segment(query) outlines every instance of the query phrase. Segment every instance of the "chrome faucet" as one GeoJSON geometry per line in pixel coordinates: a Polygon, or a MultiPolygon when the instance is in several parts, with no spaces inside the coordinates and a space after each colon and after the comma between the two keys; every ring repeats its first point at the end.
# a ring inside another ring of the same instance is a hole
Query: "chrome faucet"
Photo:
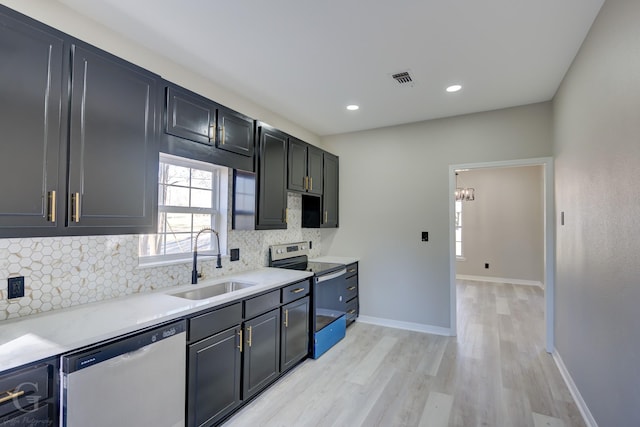
{"type": "Polygon", "coordinates": [[[196,236],[194,245],[193,254],[192,284],[198,284],[198,278],[202,276],[197,272],[197,257],[198,239],[201,233],[208,231],[214,234],[216,238],[217,242],[218,251],[216,268],[222,268],[221,259],[220,246],[218,233],[214,229],[209,227],[205,227],[198,232],[196,236]]]}

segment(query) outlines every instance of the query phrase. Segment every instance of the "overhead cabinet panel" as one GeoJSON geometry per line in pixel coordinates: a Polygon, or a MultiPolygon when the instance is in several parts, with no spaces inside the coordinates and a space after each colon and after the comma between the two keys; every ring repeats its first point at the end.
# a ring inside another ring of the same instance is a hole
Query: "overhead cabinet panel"
{"type": "Polygon", "coordinates": [[[255,151],[255,124],[253,119],[225,107],[186,89],[166,81],[166,94],[164,128],[164,135],[161,151],[188,158],[241,170],[248,171],[255,171],[254,157],[255,151]]]}
{"type": "Polygon", "coordinates": [[[287,229],[287,222],[286,162],[287,136],[278,130],[262,125],[259,129],[259,155],[258,192],[257,220],[256,229],[287,229]]]}
{"type": "Polygon", "coordinates": [[[0,237],[17,235],[20,227],[40,229],[40,233],[50,233],[55,230],[57,218],[63,218],[63,210],[55,211],[57,197],[64,197],[64,180],[59,163],[62,135],[63,58],[65,45],[62,35],[45,31],[2,14],[0,10],[0,121],[2,153],[0,160],[0,237]]]}
{"type": "Polygon", "coordinates": [[[133,65],[111,55],[93,48],[75,44],[72,48],[69,172],[68,227],[82,227],[138,230],[142,232],[152,230],[155,223],[154,206],[156,202],[158,162],[156,140],[156,116],[158,96],[157,77],[133,65]]]}

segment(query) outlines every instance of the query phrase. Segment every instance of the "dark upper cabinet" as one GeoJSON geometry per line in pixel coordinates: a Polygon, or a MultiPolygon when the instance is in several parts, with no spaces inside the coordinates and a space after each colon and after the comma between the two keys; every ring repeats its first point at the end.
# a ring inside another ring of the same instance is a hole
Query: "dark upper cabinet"
{"type": "Polygon", "coordinates": [[[2,63],[0,68],[0,138],[2,149],[0,160],[0,237],[20,236],[27,229],[29,235],[48,234],[54,232],[60,217],[64,223],[64,208],[55,209],[58,196],[64,200],[64,165],[60,165],[59,157],[63,139],[63,91],[65,87],[63,79],[63,63],[65,42],[62,34],[29,25],[6,14],[8,10],[0,6],[0,55],[2,63]]]}
{"type": "Polygon", "coordinates": [[[287,199],[286,178],[287,156],[287,135],[267,125],[260,123],[258,127],[258,159],[257,202],[256,229],[287,229],[287,199]]]}
{"type": "Polygon", "coordinates": [[[294,138],[290,138],[288,143],[287,188],[292,191],[321,195],[323,191],[323,183],[322,179],[323,169],[323,153],[320,149],[294,138]]]}
{"type": "Polygon", "coordinates": [[[157,143],[159,116],[158,77],[146,71],[6,8],[0,7],[0,54],[3,58],[0,70],[0,120],[3,154],[0,159],[0,237],[20,237],[81,234],[119,234],[152,232],[155,228],[158,160],[157,143]]]}
{"type": "Polygon", "coordinates": [[[338,227],[338,190],[339,184],[338,180],[339,174],[339,162],[338,157],[325,152],[324,155],[324,190],[322,200],[322,210],[321,227],[329,228],[338,227]]]}
{"type": "Polygon", "coordinates": [[[68,227],[76,229],[90,229],[99,233],[138,233],[149,232],[155,230],[158,158],[157,135],[159,105],[158,101],[159,77],[107,53],[85,45],[75,43],[72,47],[72,55],[69,145],[69,193],[67,211],[68,227]]]}
{"type": "Polygon", "coordinates": [[[164,136],[161,150],[168,153],[242,170],[247,171],[254,171],[255,136],[255,127],[254,120],[244,115],[222,106],[206,98],[178,86],[168,83],[165,86],[165,103],[164,136]]]}

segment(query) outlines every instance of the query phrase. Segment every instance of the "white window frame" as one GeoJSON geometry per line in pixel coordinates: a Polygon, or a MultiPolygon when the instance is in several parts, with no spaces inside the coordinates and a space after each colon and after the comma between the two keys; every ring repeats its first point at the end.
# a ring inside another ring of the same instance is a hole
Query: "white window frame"
{"type": "MultiPolygon", "coordinates": [[[[212,192],[212,208],[189,207],[161,205],[159,199],[158,212],[158,227],[163,226],[162,215],[168,213],[212,213],[212,222],[211,227],[218,232],[221,254],[225,257],[227,250],[228,183],[229,169],[225,167],[172,155],[160,153],[160,163],[167,163],[178,166],[215,172],[212,187],[218,190],[212,192]]],[[[192,236],[188,251],[170,254],[143,255],[143,248],[147,243],[149,235],[139,235],[139,266],[152,266],[162,264],[173,264],[192,260],[193,242],[196,233],[201,230],[194,229],[192,224],[192,236]]],[[[211,247],[206,249],[198,248],[199,256],[215,256],[218,252],[215,237],[211,236],[211,247]]],[[[163,184],[158,182],[158,192],[163,184]]]]}

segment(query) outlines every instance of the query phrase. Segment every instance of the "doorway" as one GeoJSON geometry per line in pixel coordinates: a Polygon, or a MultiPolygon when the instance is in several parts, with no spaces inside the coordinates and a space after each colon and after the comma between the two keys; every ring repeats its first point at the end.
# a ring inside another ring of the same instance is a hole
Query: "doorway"
{"type": "Polygon", "coordinates": [[[553,329],[554,303],[555,250],[554,233],[555,217],[553,199],[553,159],[549,157],[506,161],[449,165],[449,202],[450,234],[450,289],[451,335],[457,335],[456,265],[455,208],[456,170],[467,169],[485,169],[526,166],[543,166],[543,195],[544,204],[543,208],[544,250],[543,258],[544,267],[545,329],[545,343],[546,351],[550,353],[554,351],[554,333],[553,329]]]}

